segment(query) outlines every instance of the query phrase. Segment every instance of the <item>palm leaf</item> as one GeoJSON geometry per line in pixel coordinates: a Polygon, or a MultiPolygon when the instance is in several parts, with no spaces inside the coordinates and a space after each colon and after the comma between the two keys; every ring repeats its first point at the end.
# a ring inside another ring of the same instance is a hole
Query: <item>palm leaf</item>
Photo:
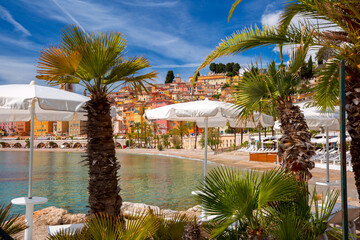
{"type": "Polygon", "coordinates": [[[314,89],[315,92],[314,97],[316,105],[319,106],[322,111],[332,110],[333,111],[338,102],[339,94],[339,65],[340,59],[335,57],[329,60],[325,65],[319,72],[318,82],[314,89]]]}
{"type": "Polygon", "coordinates": [[[26,229],[28,227],[24,224],[26,223],[20,223],[19,218],[20,215],[10,215],[11,204],[7,205],[1,204],[0,207],[0,228],[1,228],[10,236],[20,232],[26,229]]]}
{"type": "Polygon", "coordinates": [[[232,17],[233,13],[240,2],[242,2],[242,0],[236,0],[232,5],[231,9],[230,9],[228,17],[228,21],[230,21],[231,17],[232,17]]]}

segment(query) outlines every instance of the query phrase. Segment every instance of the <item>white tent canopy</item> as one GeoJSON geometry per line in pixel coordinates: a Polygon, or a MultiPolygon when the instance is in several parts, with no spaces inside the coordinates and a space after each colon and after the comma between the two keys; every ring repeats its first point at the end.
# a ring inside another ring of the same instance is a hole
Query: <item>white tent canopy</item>
{"type": "Polygon", "coordinates": [[[26,222],[29,227],[25,231],[25,240],[32,240],[33,214],[34,205],[47,202],[47,199],[42,197],[32,197],[32,179],[33,157],[34,135],[34,126],[35,118],[39,121],[69,121],[74,119],[75,116],[77,120],[86,120],[86,118],[83,107],[86,102],[90,100],[88,97],[54,88],[36,85],[33,80],[29,85],[22,84],[8,85],[4,85],[0,86],[0,122],[21,121],[31,121],[30,134],[29,168],[29,177],[28,175],[29,184],[28,197],[22,197],[13,199],[11,203],[26,206],[26,222]]]}
{"type": "Polygon", "coordinates": [[[34,99],[35,108],[34,110],[35,118],[40,121],[69,121],[73,119],[75,115],[78,120],[87,120],[82,107],[89,98],[85,96],[70,92],[49,87],[34,85],[15,84],[13,85],[4,85],[0,86],[0,122],[21,121],[31,121],[31,114],[30,110],[34,99]]]}
{"type": "MultiPolygon", "coordinates": [[[[339,107],[335,107],[335,111],[332,111],[322,112],[316,107],[308,107],[309,103],[310,102],[305,102],[296,104],[294,104],[300,107],[300,109],[304,115],[305,120],[310,130],[317,130],[321,128],[325,128],[324,129],[328,128],[328,130],[333,131],[340,130],[340,126],[339,121],[340,118],[339,107]]],[[[280,122],[276,120],[274,128],[277,130],[281,129],[280,128],[280,122]]]]}
{"type": "Polygon", "coordinates": [[[237,128],[256,128],[260,123],[262,127],[268,127],[274,125],[273,117],[264,114],[254,113],[252,117],[246,120],[238,121],[239,111],[235,109],[235,105],[230,103],[215,101],[210,101],[206,99],[201,101],[195,101],[169,105],[145,111],[145,116],[149,119],[163,119],[177,121],[185,121],[196,122],[199,128],[205,128],[207,117],[208,127],[224,127],[229,121],[230,127],[237,128]]]}

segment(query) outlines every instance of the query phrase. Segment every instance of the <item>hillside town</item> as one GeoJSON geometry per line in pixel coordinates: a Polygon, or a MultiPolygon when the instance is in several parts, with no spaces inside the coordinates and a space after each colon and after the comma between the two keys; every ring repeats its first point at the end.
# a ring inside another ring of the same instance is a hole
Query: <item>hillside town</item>
{"type": "MultiPolygon", "coordinates": [[[[152,109],[171,104],[205,99],[229,102],[233,102],[232,93],[234,83],[241,81],[242,77],[241,74],[233,76],[225,73],[216,73],[209,71],[207,75],[200,75],[195,83],[192,83],[192,76],[184,80],[177,74],[170,83],[146,85],[146,91],[140,92],[136,92],[131,86],[126,86],[115,92],[110,93],[108,97],[113,107],[112,115],[114,135],[121,138],[126,138],[127,134],[139,131],[144,125],[148,126],[150,132],[154,135],[168,134],[170,130],[176,128],[180,122],[164,120],[157,120],[149,121],[143,117],[145,109],[152,109]]],[[[75,119],[71,121],[35,121],[35,130],[34,135],[37,137],[50,137],[58,139],[65,139],[71,137],[86,137],[86,121],[80,121],[75,119]]],[[[30,127],[30,122],[0,122],[0,136],[24,138],[29,135],[30,127]]],[[[295,102],[300,102],[308,100],[311,94],[307,93],[297,94],[293,96],[295,102]]],[[[60,85],[61,89],[68,91],[74,91],[72,84],[60,85]]],[[[309,83],[310,86],[315,84],[316,80],[314,77],[309,83]]],[[[188,131],[190,135],[194,136],[194,128],[188,131]]],[[[225,133],[225,127],[220,131],[221,135],[225,133]]],[[[197,133],[201,133],[201,129],[197,129],[197,133]]]]}

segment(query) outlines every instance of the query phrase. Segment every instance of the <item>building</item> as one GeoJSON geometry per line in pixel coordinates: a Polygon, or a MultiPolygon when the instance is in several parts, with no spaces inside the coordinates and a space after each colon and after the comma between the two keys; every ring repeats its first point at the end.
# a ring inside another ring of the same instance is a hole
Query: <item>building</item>
{"type": "Polygon", "coordinates": [[[16,122],[16,130],[18,134],[18,135],[23,136],[29,136],[30,134],[30,121],[26,121],[28,122],[16,122]]]}
{"type": "Polygon", "coordinates": [[[10,136],[15,135],[17,131],[16,126],[16,122],[0,122],[0,128],[4,133],[6,136],[10,136]]]}
{"type": "Polygon", "coordinates": [[[69,122],[67,121],[57,121],[56,124],[53,124],[57,127],[55,128],[54,129],[54,133],[58,136],[67,136],[69,132],[69,122]]]}
{"type": "Polygon", "coordinates": [[[37,136],[49,136],[54,134],[53,131],[53,122],[51,121],[37,121],[35,118],[34,127],[34,135],[37,136]]]}
{"type": "Polygon", "coordinates": [[[73,120],[68,122],[68,135],[71,136],[77,137],[81,136],[86,135],[86,121],[73,120]]]}

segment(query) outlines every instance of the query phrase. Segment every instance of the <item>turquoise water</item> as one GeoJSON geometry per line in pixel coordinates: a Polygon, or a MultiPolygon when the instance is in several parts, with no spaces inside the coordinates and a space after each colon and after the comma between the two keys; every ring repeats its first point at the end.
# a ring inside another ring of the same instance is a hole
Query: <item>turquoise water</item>
{"type": "MultiPolygon", "coordinates": [[[[178,158],[155,155],[127,154],[117,154],[118,159],[121,163],[120,178],[121,195],[124,201],[139,202],[176,210],[183,210],[191,207],[197,204],[191,193],[200,183],[203,177],[203,162],[178,158]]],[[[35,152],[34,156],[33,189],[34,196],[39,196],[48,198],[48,203],[35,207],[35,210],[50,206],[54,206],[66,209],[73,213],[86,213],[88,210],[87,204],[88,196],[87,190],[88,182],[88,177],[87,168],[81,162],[83,153],[79,152],[35,152]]],[[[0,152],[0,203],[9,204],[12,198],[27,196],[28,186],[28,152],[0,152]]],[[[24,213],[25,208],[20,206],[13,206],[12,213],[24,213]]],[[[208,169],[214,168],[216,164],[209,164],[208,169]]]]}

